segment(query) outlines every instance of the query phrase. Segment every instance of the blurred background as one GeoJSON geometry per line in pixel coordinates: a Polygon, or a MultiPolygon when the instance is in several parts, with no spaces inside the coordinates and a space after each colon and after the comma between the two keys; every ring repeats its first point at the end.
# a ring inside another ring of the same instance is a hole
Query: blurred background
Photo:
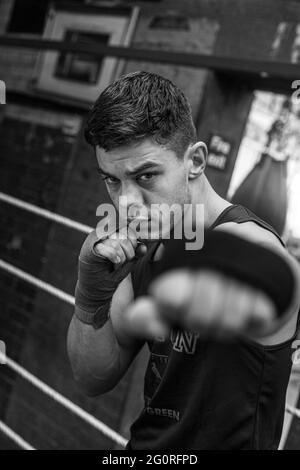
{"type": "MultiPolygon", "coordinates": [[[[41,449],[121,449],[129,435],[129,427],[142,407],[142,383],[147,351],[142,351],[122,381],[113,391],[93,400],[80,394],[73,380],[66,352],[66,333],[72,314],[78,252],[86,235],[97,223],[96,207],[109,200],[97,173],[93,152],[83,140],[82,130],[89,108],[102,89],[122,74],[137,70],[153,71],[170,78],[184,90],[191,103],[199,137],[209,145],[207,176],[218,192],[236,203],[243,203],[276,228],[295,257],[300,261],[300,101],[295,92],[300,85],[300,0],[208,0],[96,1],[0,0],[0,218],[0,346],[6,347],[6,365],[0,363],[0,449],[36,448],[41,449]],[[100,53],[107,47],[128,48],[131,54],[116,51],[114,56],[100,53]],[[49,47],[49,41],[60,41],[64,46],[49,47]]],[[[300,449],[300,417],[286,413],[281,449],[300,449]]],[[[294,408],[299,408],[300,367],[295,364],[286,402],[294,408]]]]}

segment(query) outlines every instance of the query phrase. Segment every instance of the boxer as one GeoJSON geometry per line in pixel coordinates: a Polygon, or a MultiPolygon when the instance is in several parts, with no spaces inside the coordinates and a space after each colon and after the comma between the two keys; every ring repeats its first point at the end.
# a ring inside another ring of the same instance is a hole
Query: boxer
{"type": "MultiPolygon", "coordinates": [[[[69,328],[67,344],[72,368],[77,382],[88,395],[96,396],[109,391],[118,383],[142,347],[147,343],[150,353],[145,378],[145,407],[132,427],[128,449],[277,449],[280,440],[285,406],[285,396],[291,368],[292,343],[297,333],[299,302],[299,268],[275,230],[245,207],[232,204],[218,195],[205,176],[207,148],[197,137],[189,103],[183,93],[170,81],[153,73],[137,72],[120,78],[101,93],[90,113],[85,130],[86,141],[94,148],[101,177],[104,181],[113,204],[117,208],[121,199],[126,206],[121,209],[133,214],[132,207],[145,207],[150,215],[153,204],[180,205],[183,219],[185,206],[204,205],[204,246],[200,249],[186,251],[185,239],[178,240],[173,237],[175,222],[167,228],[156,223],[156,232],[144,237],[128,224],[101,238],[95,229],[86,239],[79,256],[75,311],[69,328]]],[[[146,225],[151,221],[144,217],[146,225]]]]}

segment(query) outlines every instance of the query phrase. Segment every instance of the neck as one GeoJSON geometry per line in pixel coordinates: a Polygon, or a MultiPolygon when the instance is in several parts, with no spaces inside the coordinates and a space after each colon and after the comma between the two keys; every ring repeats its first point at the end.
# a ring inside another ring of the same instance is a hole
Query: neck
{"type": "Polygon", "coordinates": [[[213,189],[205,175],[202,175],[201,178],[202,178],[201,185],[197,185],[192,193],[192,204],[201,203],[204,205],[204,222],[205,228],[209,228],[221,213],[225,209],[231,205],[231,203],[217,194],[215,190],[213,189]]]}
{"type": "MultiPolygon", "coordinates": [[[[191,203],[195,204],[199,203],[204,204],[204,224],[205,228],[209,228],[221,213],[228,207],[232,204],[228,201],[217,194],[212,187],[204,174],[202,177],[203,179],[200,186],[198,184],[194,191],[192,189],[191,198],[191,203]]],[[[154,255],[154,262],[160,259],[164,250],[163,242],[161,243],[156,251],[154,255]]]]}

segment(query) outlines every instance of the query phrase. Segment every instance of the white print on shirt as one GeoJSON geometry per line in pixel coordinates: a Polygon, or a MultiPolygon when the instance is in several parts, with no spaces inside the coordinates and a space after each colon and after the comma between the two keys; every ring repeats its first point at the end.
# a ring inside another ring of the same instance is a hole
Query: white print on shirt
{"type": "Polygon", "coordinates": [[[173,330],[172,329],[170,338],[173,346],[173,349],[178,352],[184,352],[188,354],[195,354],[196,348],[197,340],[199,336],[199,333],[197,333],[181,330],[173,330]]]}

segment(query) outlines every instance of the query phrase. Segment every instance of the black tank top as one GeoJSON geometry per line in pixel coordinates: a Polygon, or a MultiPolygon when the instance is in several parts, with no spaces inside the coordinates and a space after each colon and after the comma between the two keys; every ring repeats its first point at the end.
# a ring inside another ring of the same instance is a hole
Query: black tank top
{"type": "MultiPolygon", "coordinates": [[[[144,394],[145,406],[142,412],[131,428],[131,438],[127,448],[134,450],[182,449],[187,450],[204,450],[277,449],[280,441],[284,416],[286,392],[292,364],[291,358],[293,352],[291,345],[296,335],[290,340],[275,346],[263,346],[251,341],[236,339],[228,343],[201,337],[197,334],[181,330],[172,330],[170,337],[164,341],[154,341],[149,343],[150,357],[145,376],[144,394]]],[[[210,228],[229,222],[242,223],[253,221],[276,235],[282,241],[274,229],[243,206],[233,205],[225,209],[210,228]]],[[[156,243],[140,261],[133,274],[133,285],[135,296],[145,295],[154,265],[152,258],[158,244],[156,243]]]]}

